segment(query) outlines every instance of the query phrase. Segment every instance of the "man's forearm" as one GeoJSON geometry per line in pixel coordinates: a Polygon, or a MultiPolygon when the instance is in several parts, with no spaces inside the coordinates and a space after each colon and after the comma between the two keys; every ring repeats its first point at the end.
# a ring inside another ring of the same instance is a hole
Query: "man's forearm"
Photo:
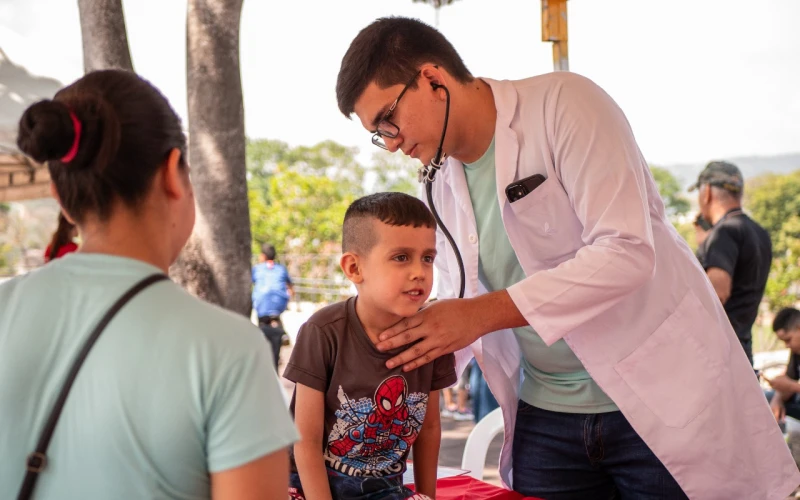
{"type": "Polygon", "coordinates": [[[507,328],[513,328],[526,326],[529,324],[517,307],[506,290],[498,290],[500,291],[491,292],[468,300],[472,301],[475,308],[481,312],[481,317],[483,322],[480,326],[483,333],[488,333],[507,328]]]}
{"type": "Polygon", "coordinates": [[[784,401],[793,395],[793,394],[800,393],[800,383],[792,379],[785,375],[781,375],[773,379],[770,384],[776,391],[781,393],[783,397],[784,401]]]}

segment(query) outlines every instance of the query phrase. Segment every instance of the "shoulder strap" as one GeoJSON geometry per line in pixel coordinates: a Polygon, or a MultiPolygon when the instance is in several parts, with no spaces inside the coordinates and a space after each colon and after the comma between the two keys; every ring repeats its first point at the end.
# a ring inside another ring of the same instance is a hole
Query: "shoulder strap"
{"type": "Polygon", "coordinates": [[[78,354],[70,369],[39,438],[35,451],[26,458],[26,474],[20,489],[17,500],[26,500],[31,498],[39,473],[43,471],[47,464],[46,452],[71,388],[84,361],[100,335],[114,317],[124,306],[129,301],[146,288],[157,282],[169,279],[166,275],[159,273],[150,276],[138,282],[116,301],[101,319],[78,354]]]}

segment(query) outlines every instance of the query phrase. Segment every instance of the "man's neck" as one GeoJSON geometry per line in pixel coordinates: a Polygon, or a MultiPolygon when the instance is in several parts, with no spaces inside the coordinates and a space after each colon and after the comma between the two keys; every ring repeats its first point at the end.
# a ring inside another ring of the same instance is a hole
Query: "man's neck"
{"type": "Polygon", "coordinates": [[[741,204],[735,203],[730,203],[726,204],[719,204],[714,206],[710,208],[711,221],[712,225],[717,223],[729,212],[736,209],[741,209],[741,204]]]}
{"type": "Polygon", "coordinates": [[[490,86],[481,79],[477,78],[472,82],[459,88],[452,101],[450,124],[461,124],[461,128],[453,130],[453,151],[447,151],[449,155],[463,163],[473,163],[482,157],[489,147],[494,136],[497,114],[493,93],[490,86]]]}

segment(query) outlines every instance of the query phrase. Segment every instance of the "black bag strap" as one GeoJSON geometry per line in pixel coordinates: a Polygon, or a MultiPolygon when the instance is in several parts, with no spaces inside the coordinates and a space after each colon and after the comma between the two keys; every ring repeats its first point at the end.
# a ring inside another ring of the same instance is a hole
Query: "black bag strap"
{"type": "Polygon", "coordinates": [[[39,438],[35,451],[26,458],[26,474],[21,486],[17,500],[27,500],[31,498],[38,477],[47,465],[46,452],[71,388],[84,361],[101,334],[113,318],[124,306],[128,302],[138,294],[151,285],[157,282],[169,279],[166,275],[160,273],[149,276],[138,282],[116,301],[105,314],[92,332],[74,361],[61,389],[39,438]]]}

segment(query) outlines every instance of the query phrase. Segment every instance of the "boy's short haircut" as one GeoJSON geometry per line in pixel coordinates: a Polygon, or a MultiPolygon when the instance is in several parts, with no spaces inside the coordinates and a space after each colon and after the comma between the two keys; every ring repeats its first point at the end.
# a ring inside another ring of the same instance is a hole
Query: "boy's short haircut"
{"type": "Polygon", "coordinates": [[[772,328],[774,332],[781,330],[790,331],[797,328],[800,328],[800,310],[793,308],[784,308],[777,313],[773,321],[772,328]]]}
{"type": "MultiPolygon", "coordinates": [[[[348,119],[354,111],[355,104],[369,84],[374,81],[383,89],[398,84],[405,84],[424,63],[432,63],[443,68],[462,84],[471,82],[474,78],[453,46],[438,30],[418,20],[400,17],[385,17],[375,21],[361,31],[352,42],[343,58],[337,80],[336,91],[339,109],[348,119]]],[[[415,80],[408,88],[416,89],[418,84],[415,80]]]]}
{"type": "Polygon", "coordinates": [[[276,251],[273,245],[269,244],[263,244],[261,248],[261,253],[265,256],[267,260],[272,260],[274,261],[276,257],[276,251]]]}
{"type": "Polygon", "coordinates": [[[346,212],[343,225],[342,252],[352,252],[365,255],[372,249],[377,242],[377,237],[372,225],[375,220],[393,226],[403,226],[424,227],[435,229],[436,225],[435,219],[426,205],[420,200],[407,194],[396,192],[383,192],[362,197],[354,201],[346,212]]]}

